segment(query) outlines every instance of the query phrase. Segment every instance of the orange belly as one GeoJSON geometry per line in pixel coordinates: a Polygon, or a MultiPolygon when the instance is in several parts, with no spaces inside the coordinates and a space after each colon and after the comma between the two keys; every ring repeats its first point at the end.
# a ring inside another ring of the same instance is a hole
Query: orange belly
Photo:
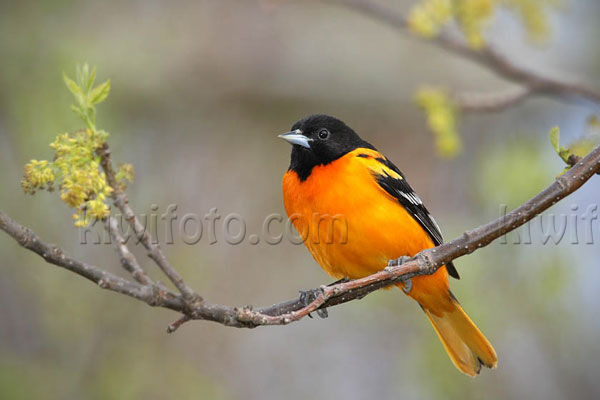
{"type": "MultiPolygon", "coordinates": [[[[434,243],[417,221],[391,196],[380,187],[372,176],[370,170],[360,163],[353,162],[357,152],[365,153],[365,149],[358,149],[324,167],[317,165],[306,180],[301,182],[295,172],[286,172],[283,182],[284,205],[295,227],[315,259],[327,273],[336,278],[360,278],[376,272],[386,267],[388,261],[403,256],[413,256],[423,249],[433,247],[434,243]]],[[[413,278],[413,289],[409,295],[417,300],[428,292],[449,287],[446,268],[441,268],[433,275],[413,278]]]]}

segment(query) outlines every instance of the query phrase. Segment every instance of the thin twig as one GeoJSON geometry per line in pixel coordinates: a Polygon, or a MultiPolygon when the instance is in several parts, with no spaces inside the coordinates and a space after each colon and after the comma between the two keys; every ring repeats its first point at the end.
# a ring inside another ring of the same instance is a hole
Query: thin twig
{"type": "Polygon", "coordinates": [[[122,212],[126,220],[130,225],[139,240],[148,251],[148,255],[159,267],[162,271],[175,286],[183,296],[187,303],[202,302],[201,297],[194,292],[171,265],[160,248],[159,244],[154,243],[152,239],[129,205],[128,200],[125,194],[121,189],[112,165],[109,146],[106,142],[97,152],[101,158],[101,165],[106,175],[107,182],[113,189],[112,196],[114,203],[122,212]]]}
{"type": "Polygon", "coordinates": [[[453,98],[454,103],[459,107],[460,111],[464,113],[473,112],[495,112],[502,111],[523,101],[531,94],[531,90],[520,87],[519,88],[505,92],[489,93],[459,93],[454,95],[453,98]]]}
{"type": "Polygon", "coordinates": [[[141,267],[136,258],[126,245],[126,241],[121,234],[117,220],[113,217],[108,216],[105,221],[105,228],[111,237],[111,240],[114,247],[119,256],[122,265],[132,276],[136,281],[143,285],[153,285],[152,281],[141,267]]]}
{"type": "Polygon", "coordinates": [[[187,315],[183,315],[182,317],[170,324],[167,328],[167,333],[172,333],[177,330],[180,326],[187,322],[191,320],[187,315]]]}

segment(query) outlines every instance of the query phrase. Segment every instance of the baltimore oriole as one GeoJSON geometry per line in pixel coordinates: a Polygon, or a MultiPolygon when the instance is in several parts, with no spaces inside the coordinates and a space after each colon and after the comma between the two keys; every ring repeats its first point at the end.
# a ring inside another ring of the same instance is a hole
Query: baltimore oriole
{"type": "MultiPolygon", "coordinates": [[[[291,131],[279,136],[293,145],[290,166],[283,178],[283,197],[286,210],[298,232],[305,239],[304,243],[315,259],[326,272],[336,278],[357,279],[374,273],[386,267],[389,261],[415,256],[421,250],[441,244],[443,240],[439,227],[398,168],[370,144],[362,139],[342,121],[328,115],[313,115],[294,123],[291,131]],[[343,219],[345,223],[320,224],[314,215],[328,215],[343,219]]],[[[409,296],[417,301],[426,314],[454,365],[465,374],[473,376],[479,373],[482,365],[493,369],[497,363],[497,355],[489,342],[463,310],[449,288],[448,275],[459,278],[455,266],[451,262],[431,275],[418,276],[397,285],[409,296]]]]}

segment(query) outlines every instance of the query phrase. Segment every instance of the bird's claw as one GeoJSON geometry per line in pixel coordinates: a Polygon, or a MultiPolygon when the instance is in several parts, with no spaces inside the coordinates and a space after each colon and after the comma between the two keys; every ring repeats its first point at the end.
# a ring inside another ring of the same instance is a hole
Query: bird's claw
{"type": "Polygon", "coordinates": [[[413,257],[406,256],[402,256],[396,259],[390,260],[389,259],[387,266],[388,268],[391,267],[399,266],[410,260],[413,257]]]}
{"type": "MultiPolygon", "coordinates": [[[[310,304],[322,293],[321,289],[310,289],[312,290],[300,291],[299,301],[300,299],[304,306],[308,306],[310,304]]],[[[321,318],[328,318],[328,312],[326,308],[321,308],[316,310],[317,315],[321,318]]],[[[312,315],[309,312],[308,316],[312,319],[312,315]]]]}
{"type": "Polygon", "coordinates": [[[316,310],[317,315],[321,318],[324,319],[328,317],[328,312],[326,308],[321,308],[316,310]]]}
{"type": "Polygon", "coordinates": [[[407,294],[411,291],[413,286],[412,281],[409,277],[408,279],[403,280],[404,285],[405,286],[401,289],[407,294]]]}
{"type": "MultiPolygon", "coordinates": [[[[386,268],[394,267],[399,266],[410,260],[413,257],[406,256],[402,256],[396,259],[390,260],[389,260],[386,268]]],[[[412,287],[412,282],[410,278],[403,280],[403,286],[402,290],[407,294],[411,291],[412,287]]]]}

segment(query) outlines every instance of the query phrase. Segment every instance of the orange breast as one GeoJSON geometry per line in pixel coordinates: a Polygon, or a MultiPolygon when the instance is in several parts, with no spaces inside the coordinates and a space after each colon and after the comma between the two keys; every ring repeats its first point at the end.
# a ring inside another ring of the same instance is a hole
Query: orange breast
{"type": "Polygon", "coordinates": [[[397,201],[380,187],[372,174],[373,168],[381,168],[375,158],[381,156],[376,151],[365,149],[358,149],[327,165],[315,167],[310,176],[302,183],[295,172],[289,170],[285,175],[283,181],[284,204],[287,212],[310,252],[323,269],[335,278],[347,277],[353,279],[363,277],[383,269],[389,260],[398,258],[405,255],[412,256],[425,248],[433,247],[433,243],[427,234],[419,224],[397,201]],[[358,154],[365,154],[370,157],[358,157],[358,154]]]}

